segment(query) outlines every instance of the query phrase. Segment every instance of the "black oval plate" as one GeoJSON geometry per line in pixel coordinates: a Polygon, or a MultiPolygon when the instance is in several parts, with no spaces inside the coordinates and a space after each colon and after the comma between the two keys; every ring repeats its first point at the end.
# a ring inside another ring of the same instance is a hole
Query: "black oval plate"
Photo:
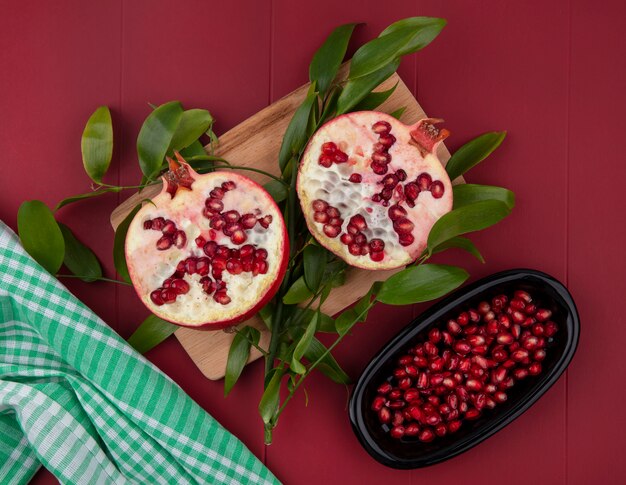
{"type": "Polygon", "coordinates": [[[554,384],[573,358],[578,343],[580,327],[578,314],[573,300],[567,289],[558,281],[545,273],[524,269],[517,269],[494,274],[459,290],[429,309],[413,321],[379,351],[362,373],[352,393],[349,410],[352,427],[362,445],[371,456],[386,466],[401,469],[421,468],[441,462],[466,451],[489,437],[510,423],[528,409],[554,384]],[[558,331],[546,348],[547,357],[542,363],[542,374],[518,382],[507,392],[509,399],[492,410],[488,410],[476,421],[465,421],[457,433],[436,439],[429,443],[393,439],[383,428],[370,406],[378,386],[390,375],[397,357],[406,351],[413,341],[418,341],[430,328],[457,316],[459,312],[501,293],[511,295],[515,289],[527,290],[543,308],[551,309],[553,314],[551,319],[558,324],[558,331]]]}

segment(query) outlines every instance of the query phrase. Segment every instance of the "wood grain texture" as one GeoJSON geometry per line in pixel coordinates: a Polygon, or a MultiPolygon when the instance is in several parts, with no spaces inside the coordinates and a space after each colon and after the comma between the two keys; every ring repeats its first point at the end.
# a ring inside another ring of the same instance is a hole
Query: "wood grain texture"
{"type": "MultiPolygon", "coordinates": [[[[306,96],[310,84],[305,84],[241,123],[220,137],[220,142],[216,153],[236,165],[253,167],[278,175],[279,171],[277,162],[281,141],[294,112],[306,96]]],[[[224,377],[227,357],[235,333],[222,331],[201,331],[182,327],[174,333],[191,358],[206,377],[214,381],[224,377]]],[[[374,281],[385,279],[399,270],[371,271],[352,268],[347,272],[346,284],[334,290],[321,308],[328,315],[336,314],[366,294],[374,281]]],[[[390,113],[402,107],[407,107],[400,119],[407,124],[411,124],[426,116],[416,99],[398,75],[394,74],[376,90],[386,90],[398,84],[395,91],[378,109],[390,113]]],[[[111,215],[111,224],[115,229],[141,200],[155,196],[161,189],[161,183],[150,187],[132,196],[115,209],[111,215]]],[[[268,331],[259,317],[255,316],[239,326],[253,326],[261,331],[261,347],[266,348],[269,342],[268,331]]],[[[451,155],[442,143],[437,154],[444,165],[451,155]]],[[[245,171],[245,175],[259,182],[264,182],[268,179],[261,174],[245,171]]],[[[262,354],[253,348],[248,362],[258,359],[262,354]]],[[[348,67],[344,64],[339,76],[345,75],[348,67]]]]}

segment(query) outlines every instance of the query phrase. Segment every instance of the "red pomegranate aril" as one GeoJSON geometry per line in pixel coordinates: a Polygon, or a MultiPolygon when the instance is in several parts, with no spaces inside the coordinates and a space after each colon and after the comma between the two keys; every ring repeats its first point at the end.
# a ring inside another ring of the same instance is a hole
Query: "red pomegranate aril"
{"type": "Polygon", "coordinates": [[[454,343],[453,347],[455,351],[461,355],[465,355],[469,353],[471,349],[471,348],[470,344],[464,341],[458,341],[454,343]]]}
{"type": "Polygon", "coordinates": [[[321,212],[325,211],[329,207],[327,202],[324,201],[320,199],[317,199],[312,202],[312,207],[315,212],[321,212]]]}
{"type": "Polygon", "coordinates": [[[419,425],[415,423],[410,423],[405,427],[405,431],[404,435],[407,436],[417,436],[420,430],[419,425]]]}
{"type": "Polygon", "coordinates": [[[388,122],[384,121],[380,120],[382,121],[378,121],[372,125],[372,131],[377,134],[380,135],[387,135],[391,130],[391,126],[388,122]]]}
{"type": "Polygon", "coordinates": [[[390,383],[386,382],[386,383],[381,384],[377,390],[378,393],[384,395],[388,394],[392,389],[392,385],[390,383]]]}
{"type": "Polygon", "coordinates": [[[529,357],[529,353],[527,350],[523,349],[519,349],[514,351],[511,355],[511,359],[517,362],[520,362],[529,357]]]}
{"type": "Polygon", "coordinates": [[[152,229],[153,222],[151,221],[153,220],[146,220],[145,222],[144,220],[143,226],[144,230],[148,230],[152,229]]]}
{"type": "Polygon", "coordinates": [[[511,334],[502,332],[497,335],[496,338],[497,343],[503,345],[508,345],[514,342],[514,338],[511,334]]]}
{"type": "Polygon", "coordinates": [[[262,218],[258,219],[259,224],[264,228],[266,229],[269,228],[269,227],[273,220],[273,218],[271,215],[267,215],[262,218]]]}
{"type": "Polygon", "coordinates": [[[221,230],[226,224],[225,220],[224,219],[221,215],[216,215],[211,217],[210,222],[209,224],[211,228],[217,230],[221,230]]]}
{"type": "Polygon", "coordinates": [[[432,371],[438,372],[442,370],[444,370],[443,369],[445,365],[445,361],[443,358],[439,357],[437,358],[436,358],[430,362],[429,366],[432,371]]]}
{"type": "Polygon", "coordinates": [[[511,317],[514,323],[518,323],[519,324],[523,323],[526,319],[527,317],[521,312],[516,310],[511,313],[511,317]]]}
{"type": "Polygon", "coordinates": [[[480,415],[481,414],[479,410],[474,408],[471,408],[470,410],[469,408],[465,414],[465,418],[469,420],[473,420],[478,418],[480,415]]]}
{"type": "Polygon", "coordinates": [[[538,362],[533,362],[528,368],[528,372],[529,374],[534,376],[540,374],[542,370],[542,365],[538,362]]]}
{"type": "Polygon", "coordinates": [[[465,384],[467,388],[468,389],[472,391],[477,391],[481,390],[483,386],[482,386],[481,382],[477,379],[468,379],[465,384]]]}
{"type": "Polygon", "coordinates": [[[433,198],[438,199],[439,199],[443,197],[445,190],[443,183],[440,181],[435,181],[431,184],[430,189],[433,198]]]}
{"type": "Polygon", "coordinates": [[[515,310],[523,311],[526,307],[526,303],[520,299],[513,299],[510,303],[510,307],[514,309],[515,310]]]}
{"type": "Polygon", "coordinates": [[[454,433],[458,431],[460,428],[462,423],[460,422],[462,421],[455,420],[454,421],[450,421],[448,424],[448,430],[450,433],[454,433]]]}
{"type": "Polygon", "coordinates": [[[396,439],[401,439],[405,434],[405,429],[402,425],[397,425],[392,428],[390,432],[391,437],[395,438],[396,439]]]}
{"type": "Polygon", "coordinates": [[[173,240],[170,236],[164,235],[158,240],[156,244],[156,248],[161,251],[169,249],[173,244],[173,240]]]}
{"type": "Polygon", "coordinates": [[[496,392],[497,390],[497,385],[492,383],[487,383],[489,384],[485,384],[484,389],[483,387],[484,392],[488,394],[492,394],[496,392]]]}
{"type": "Polygon", "coordinates": [[[502,391],[498,391],[493,394],[493,399],[498,403],[503,403],[507,400],[507,396],[506,392],[502,391]]]}
{"type": "Polygon", "coordinates": [[[151,228],[154,230],[162,230],[165,224],[165,219],[162,217],[157,217],[152,220],[151,228]]]}
{"type": "Polygon", "coordinates": [[[403,411],[397,410],[393,413],[391,424],[394,427],[402,425],[404,421],[404,416],[403,411]]]}
{"type": "Polygon", "coordinates": [[[421,389],[425,389],[428,387],[429,381],[429,377],[427,373],[425,372],[421,372],[423,373],[420,373],[416,381],[416,387],[421,389]]]}
{"type": "Polygon", "coordinates": [[[373,401],[372,404],[371,409],[376,412],[380,411],[383,407],[385,403],[385,398],[381,396],[377,396],[373,401]]]}
{"type": "Polygon", "coordinates": [[[414,228],[414,224],[410,220],[406,218],[402,218],[394,221],[393,223],[393,227],[396,232],[400,234],[410,234],[414,228]]]}
{"type": "Polygon", "coordinates": [[[530,316],[534,316],[536,314],[537,310],[537,306],[531,303],[532,304],[527,304],[524,310],[526,314],[530,316]]]}
{"type": "Polygon", "coordinates": [[[546,351],[542,349],[538,349],[540,350],[536,350],[533,354],[533,359],[536,361],[540,362],[544,360],[546,356],[546,351]]]}
{"type": "Polygon", "coordinates": [[[170,236],[174,234],[177,230],[176,225],[173,221],[169,220],[166,220],[164,224],[162,230],[163,234],[170,235],[170,236]]]}
{"type": "Polygon", "coordinates": [[[388,407],[391,409],[400,409],[404,408],[406,404],[404,401],[400,400],[395,400],[397,401],[392,401],[388,403],[388,407]]]}
{"type": "Polygon", "coordinates": [[[164,302],[161,296],[161,291],[162,290],[159,289],[155,290],[150,293],[150,297],[153,303],[156,305],[160,306],[164,304],[164,302]]]}
{"type": "Polygon", "coordinates": [[[422,430],[418,435],[418,439],[423,442],[429,442],[435,439],[435,435],[429,428],[422,430]]]}
{"type": "Polygon", "coordinates": [[[418,368],[412,365],[408,365],[405,367],[405,371],[409,377],[416,377],[418,374],[418,368]]]}
{"type": "Polygon", "coordinates": [[[549,321],[545,323],[544,328],[544,336],[548,338],[552,337],[557,332],[558,328],[556,324],[556,323],[549,321]]]}
{"type": "Polygon", "coordinates": [[[447,324],[447,328],[451,335],[459,335],[462,331],[462,329],[460,325],[454,320],[449,320],[447,324]]]}
{"type": "Polygon", "coordinates": [[[322,144],[321,149],[322,153],[326,154],[327,155],[331,155],[335,153],[337,149],[337,145],[333,142],[326,142],[322,144]]]}
{"type": "Polygon", "coordinates": [[[174,289],[170,288],[166,288],[161,291],[161,297],[164,303],[172,303],[176,300],[177,294],[177,293],[174,289]]]}
{"type": "Polygon", "coordinates": [[[321,155],[318,160],[319,165],[323,166],[323,167],[327,168],[331,167],[333,163],[333,159],[332,156],[326,155],[321,155]]]}
{"type": "Polygon", "coordinates": [[[433,328],[429,331],[428,336],[429,340],[434,344],[436,344],[440,342],[442,338],[441,331],[437,328],[433,328]]]}
{"type": "Polygon", "coordinates": [[[391,414],[388,408],[384,407],[378,411],[378,416],[381,423],[386,424],[390,423],[391,419],[391,414]]]}
{"type": "Polygon", "coordinates": [[[326,235],[327,236],[331,238],[336,238],[340,231],[340,227],[331,225],[330,224],[326,224],[323,226],[323,230],[326,235]]]}
{"type": "Polygon", "coordinates": [[[406,402],[410,402],[418,400],[420,396],[419,390],[410,388],[406,390],[403,397],[406,402]]]}
{"type": "Polygon", "coordinates": [[[405,246],[410,246],[414,241],[414,236],[411,234],[401,234],[399,237],[399,241],[400,245],[405,246]]]}
{"type": "Polygon", "coordinates": [[[552,312],[550,310],[544,309],[538,309],[535,315],[535,318],[540,322],[544,322],[548,320],[552,316],[552,312]]]}

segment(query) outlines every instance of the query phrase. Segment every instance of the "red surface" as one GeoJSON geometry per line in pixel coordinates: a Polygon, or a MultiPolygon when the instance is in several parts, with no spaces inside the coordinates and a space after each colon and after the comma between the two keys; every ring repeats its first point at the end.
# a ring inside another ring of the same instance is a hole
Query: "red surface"
{"type": "MultiPolygon", "coordinates": [[[[626,108],[623,20],[626,10],[622,1],[598,2],[575,0],[517,2],[456,0],[299,2],[285,0],[234,2],[178,1],[20,2],[0,1],[4,27],[0,33],[0,149],[6,166],[0,176],[0,218],[14,227],[18,205],[25,199],[38,198],[52,205],[63,197],[88,190],[89,184],[80,164],[80,136],[85,120],[98,105],[110,105],[116,129],[115,159],[109,180],[133,185],[139,178],[134,149],[137,131],[149,108],[146,103],[180,99],[186,106],[210,108],[223,132],[306,81],[310,55],[335,25],[352,20],[368,23],[356,33],[358,42],[370,38],[395,19],[413,15],[443,16],[450,22],[436,43],[403,63],[399,71],[429,114],[444,117],[453,134],[448,145],[454,149],[477,133],[492,129],[507,129],[510,135],[498,153],[468,176],[469,181],[504,185],[516,191],[519,203],[512,218],[474,238],[489,262],[483,266],[458,253],[440,259],[465,266],[475,278],[506,268],[524,266],[547,271],[567,283],[578,303],[583,327],[579,350],[569,370],[533,408],[503,431],[462,456],[427,469],[408,471],[389,470],[370,459],[353,437],[345,410],[347,390],[314,376],[306,386],[311,400],[307,409],[300,395],[281,419],[272,447],[264,447],[256,405],[261,392],[261,363],[248,367],[229,399],[222,398],[222,383],[206,381],[173,338],[151,352],[148,356],[217,419],[238,436],[287,484],[374,483],[389,479],[405,484],[436,480],[440,483],[493,483],[602,484],[623,483],[626,475],[624,398],[626,320],[621,306],[626,289],[625,223],[623,189],[626,167],[620,148],[626,128],[623,113],[626,108]]],[[[380,308],[338,348],[338,358],[355,377],[374,352],[421,308],[380,308]]],[[[146,313],[130,289],[68,282],[68,287],[124,336],[128,336],[146,313]]],[[[97,252],[109,275],[113,275],[110,251],[113,236],[107,216],[120,199],[114,196],[65,208],[59,215],[97,252]]],[[[55,483],[44,470],[37,475],[35,483],[55,483]]]]}

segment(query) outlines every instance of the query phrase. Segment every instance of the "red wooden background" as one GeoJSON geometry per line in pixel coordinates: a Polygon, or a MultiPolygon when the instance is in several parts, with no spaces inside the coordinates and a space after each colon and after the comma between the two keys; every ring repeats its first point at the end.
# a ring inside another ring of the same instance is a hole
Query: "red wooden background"
{"type": "MultiPolygon", "coordinates": [[[[626,73],[624,22],[626,11],[622,0],[448,1],[426,0],[374,2],[370,0],[297,2],[287,0],[222,2],[212,1],[0,1],[2,24],[0,31],[0,218],[15,228],[17,207],[24,199],[39,198],[52,205],[65,196],[86,191],[89,185],[80,163],[80,136],[86,119],[96,107],[105,103],[112,108],[116,139],[115,159],[108,179],[114,183],[135,184],[139,176],[133,144],[141,122],[149,110],[147,103],[180,99],[186,106],[211,109],[221,133],[306,81],[309,58],[334,26],[347,22],[367,22],[356,34],[357,41],[369,39],[394,20],[416,14],[446,17],[450,23],[433,45],[402,63],[400,73],[429,114],[447,119],[452,149],[485,130],[508,129],[509,135],[503,147],[484,165],[471,172],[469,181],[504,185],[516,191],[519,203],[512,218],[474,238],[488,260],[485,266],[457,253],[443,259],[466,266],[475,278],[510,267],[529,267],[547,271],[567,283],[578,303],[583,327],[579,350],[569,370],[531,410],[500,433],[460,457],[424,470],[402,471],[388,469],[370,459],[353,436],[345,413],[347,391],[319,377],[310,379],[308,409],[300,395],[281,419],[273,445],[264,448],[256,404],[261,393],[262,365],[257,363],[248,368],[231,396],[224,400],[221,382],[206,381],[173,337],[149,354],[149,358],[181,385],[196,401],[247,444],[286,484],[422,483],[430,479],[443,483],[518,484],[535,483],[602,484],[623,483],[626,472],[624,398],[626,320],[622,306],[626,289],[625,225],[623,187],[626,170],[623,152],[626,73]]],[[[374,351],[423,308],[380,308],[338,348],[338,358],[355,377],[374,351]]],[[[68,287],[126,338],[147,314],[130,289],[103,284],[86,285],[69,281],[68,287]]],[[[113,236],[107,217],[124,195],[114,196],[65,208],[60,215],[97,253],[112,276],[111,252],[113,236]]],[[[44,470],[37,475],[35,483],[55,482],[44,470]]]]}

